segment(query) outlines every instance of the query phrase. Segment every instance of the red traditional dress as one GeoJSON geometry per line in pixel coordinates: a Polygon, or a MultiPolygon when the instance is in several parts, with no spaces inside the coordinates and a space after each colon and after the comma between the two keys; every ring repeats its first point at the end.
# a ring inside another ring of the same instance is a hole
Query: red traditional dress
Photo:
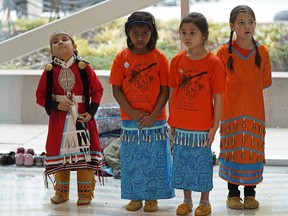
{"type": "MultiPolygon", "coordinates": [[[[256,66],[255,61],[256,50],[255,48],[244,55],[245,51],[239,47],[233,41],[232,52],[234,70],[230,71],[226,68],[226,89],[222,99],[223,103],[222,107],[221,126],[220,163],[219,176],[228,182],[238,185],[252,186],[258,184],[262,181],[262,177],[265,159],[264,151],[265,143],[265,115],[263,94],[263,90],[271,85],[272,81],[271,74],[271,68],[269,55],[267,47],[262,44],[258,43],[258,50],[262,60],[260,69],[256,66]]],[[[226,66],[229,57],[228,44],[224,44],[220,48],[217,55],[226,66]]]]}
{"type": "Polygon", "coordinates": [[[39,81],[36,93],[37,102],[40,106],[45,107],[45,105],[47,90],[47,73],[53,73],[53,82],[48,85],[52,85],[52,101],[60,102],[68,98],[73,100],[75,104],[69,112],[57,110],[57,108],[53,109],[50,109],[51,114],[49,116],[49,126],[46,145],[45,172],[45,176],[61,171],[66,170],[89,169],[97,170],[101,167],[102,155],[96,123],[94,117],[88,122],[84,124],[76,121],[77,115],[85,112],[89,112],[89,108],[87,104],[95,103],[99,105],[103,94],[103,89],[101,84],[93,69],[87,63],[85,69],[80,70],[78,66],[79,61],[75,61],[75,56],[72,60],[72,65],[68,67],[63,67],[57,64],[53,64],[53,70],[49,71],[45,69],[39,81]],[[84,98],[84,88],[83,81],[81,78],[81,73],[87,73],[90,99],[84,98]],[[85,100],[89,100],[89,103],[85,103],[85,100]]]}

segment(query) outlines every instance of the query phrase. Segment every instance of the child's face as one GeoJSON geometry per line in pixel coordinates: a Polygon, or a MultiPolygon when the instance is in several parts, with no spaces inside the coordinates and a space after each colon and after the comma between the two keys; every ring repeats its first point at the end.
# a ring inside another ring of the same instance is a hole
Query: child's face
{"type": "Polygon", "coordinates": [[[151,36],[151,32],[149,28],[147,26],[143,25],[144,26],[136,26],[132,27],[130,31],[129,32],[129,37],[130,37],[132,42],[134,46],[133,51],[137,51],[142,52],[140,51],[145,51],[148,49],[147,46],[150,40],[151,36]]]}
{"type": "Polygon", "coordinates": [[[236,32],[237,36],[237,38],[239,38],[251,40],[255,32],[256,24],[256,23],[253,17],[248,13],[239,13],[237,16],[237,17],[235,22],[230,24],[230,28],[236,32]]]}
{"type": "Polygon", "coordinates": [[[204,45],[205,38],[204,38],[202,33],[198,27],[193,23],[192,22],[190,23],[183,23],[181,28],[180,29],[180,34],[182,43],[189,49],[194,49],[200,47],[202,48],[204,45]]]}
{"type": "Polygon", "coordinates": [[[67,61],[73,56],[74,52],[74,49],[75,51],[77,47],[75,43],[74,45],[73,43],[69,36],[68,36],[64,34],[61,34],[54,36],[51,41],[51,53],[52,55],[65,61],[67,61]]]}

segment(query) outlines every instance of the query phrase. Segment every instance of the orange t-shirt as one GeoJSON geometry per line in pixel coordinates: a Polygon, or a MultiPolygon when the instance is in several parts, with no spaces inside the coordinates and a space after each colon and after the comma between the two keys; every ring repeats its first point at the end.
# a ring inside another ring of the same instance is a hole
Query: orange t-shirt
{"type": "MultiPolygon", "coordinates": [[[[127,48],[117,54],[112,65],[109,83],[118,86],[122,86],[122,90],[131,107],[135,109],[141,110],[150,113],[152,112],[157,102],[160,91],[160,86],[168,86],[168,81],[169,65],[168,61],[166,57],[161,51],[156,48],[148,53],[147,54],[139,55],[134,54],[127,48]]],[[[132,118],[126,113],[121,108],[121,114],[122,120],[131,120],[132,118]]],[[[156,120],[166,120],[166,112],[164,108],[156,120]]]]}
{"type": "Polygon", "coordinates": [[[225,91],[224,82],[224,74],[222,65],[217,57],[210,51],[207,56],[200,60],[192,60],[187,57],[186,51],[183,51],[172,58],[170,66],[169,87],[175,88],[170,103],[170,113],[168,122],[171,126],[188,130],[209,130],[213,125],[214,119],[213,98],[213,94],[220,94],[225,91]]]}

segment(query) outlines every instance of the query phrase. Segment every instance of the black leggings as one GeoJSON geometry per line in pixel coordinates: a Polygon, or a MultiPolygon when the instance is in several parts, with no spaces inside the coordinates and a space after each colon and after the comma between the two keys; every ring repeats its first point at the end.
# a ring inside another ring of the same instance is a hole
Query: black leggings
{"type": "MultiPolygon", "coordinates": [[[[228,189],[229,191],[228,196],[231,197],[240,197],[240,190],[238,189],[239,185],[236,185],[228,182],[228,189]]],[[[244,196],[247,197],[247,196],[251,196],[255,197],[256,191],[254,190],[256,187],[256,185],[252,186],[244,186],[244,196]]]]}

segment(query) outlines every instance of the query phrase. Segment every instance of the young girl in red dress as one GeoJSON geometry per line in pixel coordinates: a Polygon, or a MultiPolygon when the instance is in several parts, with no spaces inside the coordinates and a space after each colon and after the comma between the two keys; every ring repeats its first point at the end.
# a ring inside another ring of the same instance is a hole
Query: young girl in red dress
{"type": "Polygon", "coordinates": [[[64,31],[57,31],[52,34],[49,41],[52,55],[52,62],[47,65],[40,79],[36,92],[37,103],[41,106],[45,108],[49,118],[48,132],[46,144],[45,171],[46,178],[52,174],[55,178],[54,184],[55,194],[51,199],[52,204],[59,204],[69,200],[70,170],[77,170],[77,176],[78,198],[77,205],[86,205],[90,203],[93,197],[95,185],[94,172],[101,169],[102,154],[95,120],[94,116],[99,106],[103,93],[103,88],[96,74],[89,64],[80,57],[77,52],[77,47],[71,35],[64,31]]]}

